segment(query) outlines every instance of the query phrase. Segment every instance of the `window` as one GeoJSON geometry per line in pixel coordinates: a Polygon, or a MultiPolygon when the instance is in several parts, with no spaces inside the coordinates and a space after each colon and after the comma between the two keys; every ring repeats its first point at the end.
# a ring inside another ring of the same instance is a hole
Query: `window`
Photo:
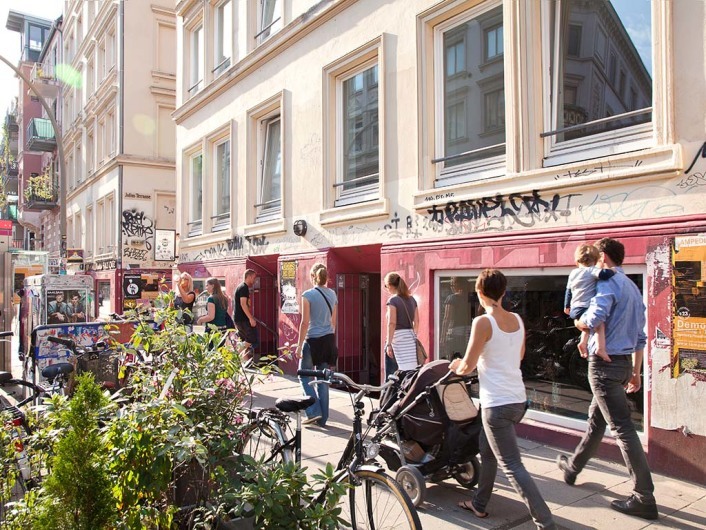
{"type": "Polygon", "coordinates": [[[28,40],[28,45],[30,50],[35,51],[41,51],[43,46],[46,34],[46,29],[29,23],[28,40]]]}
{"type": "Polygon", "coordinates": [[[115,205],[114,195],[107,196],[106,202],[105,219],[104,224],[106,232],[106,236],[105,240],[107,244],[106,252],[109,252],[114,254],[117,249],[117,234],[116,229],[117,217],[115,205]]]}
{"type": "Polygon", "coordinates": [[[547,49],[551,49],[550,68],[546,70],[551,73],[552,113],[542,137],[548,138],[548,155],[544,165],[560,164],[571,160],[568,150],[581,151],[585,159],[600,156],[602,148],[604,154],[637,149],[651,140],[652,107],[648,106],[636,109],[630,107],[626,91],[628,76],[635,89],[639,100],[652,103],[652,14],[650,2],[631,2],[620,0],[608,3],[601,0],[558,0],[545,6],[544,15],[552,29],[545,33],[551,44],[547,49]],[[579,58],[581,50],[581,27],[597,27],[595,48],[583,50],[583,56],[579,58]],[[600,28],[623,28],[611,33],[608,39],[600,28]],[[604,75],[602,66],[605,49],[609,49],[607,57],[607,70],[604,75]],[[566,94],[573,96],[573,101],[565,101],[566,94]],[[624,140],[631,136],[635,143],[624,140]],[[573,87],[573,92],[567,89],[568,84],[573,87]],[[590,143],[584,140],[592,136],[590,143]]]}
{"type": "Polygon", "coordinates": [[[439,119],[434,120],[437,125],[434,137],[435,155],[432,160],[436,170],[435,187],[442,187],[481,179],[488,175],[488,171],[499,171],[504,165],[505,141],[504,54],[502,5],[489,9],[475,8],[438,24],[434,29],[436,50],[434,70],[436,82],[433,89],[442,91],[434,99],[435,115],[442,116],[443,129],[439,127],[439,119]],[[451,59],[456,60],[461,55],[464,59],[463,71],[473,72],[472,75],[457,75],[458,68],[451,65],[451,59]]]}
{"type": "Polygon", "coordinates": [[[83,165],[84,163],[82,155],[82,150],[80,145],[77,145],[76,149],[75,166],[76,179],[78,184],[82,183],[84,179],[83,165]]]}
{"type": "Polygon", "coordinates": [[[85,236],[86,234],[85,248],[87,257],[92,257],[94,249],[94,242],[93,240],[94,230],[93,207],[89,205],[86,209],[86,216],[85,214],[86,225],[85,236]]]}
{"type": "Polygon", "coordinates": [[[215,11],[215,44],[214,49],[215,53],[213,71],[217,76],[231,65],[231,59],[233,51],[233,24],[232,1],[228,0],[217,7],[215,11]]]}
{"type": "Polygon", "coordinates": [[[215,185],[213,190],[214,220],[214,228],[221,228],[230,218],[231,179],[230,172],[230,140],[226,140],[214,146],[214,165],[215,185]]]}
{"type": "Polygon", "coordinates": [[[204,84],[204,68],[203,57],[204,43],[203,26],[199,25],[190,33],[190,70],[188,94],[192,96],[203,88],[204,84]]]}
{"type": "Polygon", "coordinates": [[[379,126],[378,65],[374,64],[346,78],[340,79],[341,101],[340,115],[342,136],[340,147],[342,158],[342,165],[340,169],[341,181],[336,185],[339,189],[338,205],[365,200],[371,193],[377,197],[380,168],[379,141],[379,126]]]}
{"type": "Polygon", "coordinates": [[[503,26],[501,25],[485,30],[485,60],[488,61],[504,55],[503,34],[503,26]]]}
{"type": "Polygon", "coordinates": [[[94,148],[95,150],[94,133],[92,129],[87,132],[86,141],[86,165],[87,175],[92,175],[95,169],[94,166],[94,148]]]}
{"type": "Polygon", "coordinates": [[[277,32],[282,26],[282,0],[259,0],[258,22],[258,32],[255,37],[258,44],[263,42],[268,39],[271,35],[277,32]]]}
{"type": "MultiPolygon", "coordinates": [[[[587,376],[588,362],[581,358],[576,345],[580,333],[562,310],[568,269],[543,271],[526,270],[506,271],[508,283],[503,302],[504,307],[517,313],[523,318],[526,331],[525,354],[521,369],[531,412],[544,413],[543,420],[559,424],[573,420],[586,420],[592,397],[587,376]]],[[[436,326],[439,330],[437,348],[439,358],[448,359],[462,356],[469,340],[472,320],[483,312],[474,288],[477,275],[474,271],[461,270],[451,273],[444,271],[437,276],[437,297],[435,301],[436,326]]],[[[629,397],[632,418],[639,430],[644,430],[644,394],[640,393],[629,397]]],[[[638,267],[627,267],[626,272],[642,291],[643,276],[638,267]]]]}
{"type": "Polygon", "coordinates": [[[464,38],[455,43],[451,42],[447,43],[445,47],[446,73],[447,77],[451,77],[461,73],[466,72],[466,61],[465,57],[466,43],[464,38]]]}
{"type": "Polygon", "coordinates": [[[203,156],[201,152],[190,157],[189,163],[190,177],[190,188],[191,192],[189,196],[189,235],[196,235],[201,233],[202,229],[203,187],[203,156]]]}
{"type": "Polygon", "coordinates": [[[259,222],[281,217],[281,178],[282,174],[281,123],[280,114],[261,120],[260,125],[261,148],[260,153],[260,173],[258,185],[258,195],[256,220],[259,222]]]}
{"type": "Polygon", "coordinates": [[[106,115],[106,154],[108,157],[112,157],[116,154],[115,135],[115,129],[116,125],[114,115],[114,111],[112,110],[106,115]]]}
{"type": "Polygon", "coordinates": [[[101,199],[97,201],[96,208],[96,220],[98,228],[96,232],[96,240],[97,254],[104,254],[108,252],[107,247],[104,222],[105,218],[105,201],[101,199]]]}

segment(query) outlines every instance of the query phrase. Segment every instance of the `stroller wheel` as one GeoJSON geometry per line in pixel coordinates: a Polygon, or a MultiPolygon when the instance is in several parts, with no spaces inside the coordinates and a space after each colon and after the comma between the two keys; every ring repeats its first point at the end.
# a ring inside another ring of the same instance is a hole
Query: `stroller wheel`
{"type": "Polygon", "coordinates": [[[459,484],[469,489],[471,489],[477,484],[480,470],[480,465],[476,457],[474,455],[469,461],[459,465],[453,473],[453,476],[459,484]]]}
{"type": "Polygon", "coordinates": [[[402,488],[409,497],[414,506],[417,507],[423,502],[426,492],[426,485],[424,477],[420,471],[415,467],[406,465],[399,468],[396,474],[396,481],[400,484],[402,488]]]}

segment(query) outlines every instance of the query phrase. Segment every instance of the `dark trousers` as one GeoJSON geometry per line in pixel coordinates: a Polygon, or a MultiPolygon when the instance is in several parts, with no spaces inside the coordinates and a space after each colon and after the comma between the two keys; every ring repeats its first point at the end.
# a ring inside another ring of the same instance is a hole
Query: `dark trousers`
{"type": "Polygon", "coordinates": [[[569,462],[569,468],[576,473],[580,472],[598,449],[607,426],[609,426],[623,457],[634,484],[633,493],[642,503],[655,504],[653,481],[645,453],[631,418],[631,413],[624,386],[631,380],[632,368],[632,358],[627,356],[612,357],[612,362],[608,363],[598,358],[592,359],[589,363],[589,381],[593,394],[593,398],[589,408],[588,426],[587,430],[569,462]]]}

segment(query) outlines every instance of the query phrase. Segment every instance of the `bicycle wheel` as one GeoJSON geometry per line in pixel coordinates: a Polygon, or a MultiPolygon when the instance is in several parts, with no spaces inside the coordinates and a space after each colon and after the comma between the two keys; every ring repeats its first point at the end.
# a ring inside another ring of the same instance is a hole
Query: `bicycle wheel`
{"type": "Polygon", "coordinates": [[[294,460],[293,453],[290,447],[284,447],[286,440],[283,429],[276,421],[266,419],[255,419],[248,427],[245,431],[243,442],[242,453],[250,456],[257,461],[262,460],[266,462],[275,462],[288,463],[294,460]]]}
{"type": "Polygon", "coordinates": [[[350,522],[352,528],[356,530],[367,529],[383,530],[388,529],[412,529],[417,530],[422,528],[418,515],[408,496],[404,493],[399,484],[386,474],[368,470],[357,470],[355,475],[359,484],[349,490],[347,507],[343,510],[342,517],[350,522]]]}

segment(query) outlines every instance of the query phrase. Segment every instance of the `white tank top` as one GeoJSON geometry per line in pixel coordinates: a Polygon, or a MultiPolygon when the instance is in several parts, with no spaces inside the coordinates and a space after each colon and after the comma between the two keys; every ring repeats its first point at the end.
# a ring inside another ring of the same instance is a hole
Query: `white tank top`
{"type": "Polygon", "coordinates": [[[513,313],[519,322],[519,330],[509,333],[505,332],[500,329],[494,317],[490,315],[484,315],[480,318],[487,317],[491,325],[492,331],[492,336],[485,346],[479,358],[477,366],[480,386],[479,396],[482,407],[486,408],[525,402],[526,394],[520,367],[520,353],[524,338],[524,328],[522,320],[518,315],[513,313]]]}

